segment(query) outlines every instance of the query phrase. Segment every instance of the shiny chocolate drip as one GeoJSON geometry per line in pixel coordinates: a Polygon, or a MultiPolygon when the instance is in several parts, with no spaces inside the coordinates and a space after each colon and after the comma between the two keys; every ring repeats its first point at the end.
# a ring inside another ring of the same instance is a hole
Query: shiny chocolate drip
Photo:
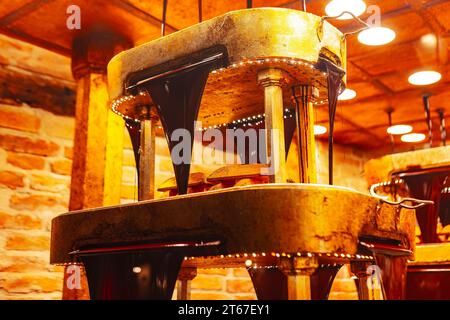
{"type": "Polygon", "coordinates": [[[90,298],[95,300],[170,300],[172,296],[179,271],[183,260],[183,256],[177,253],[147,252],[128,252],[124,253],[86,255],[80,257],[85,267],[89,286],[90,298]]]}
{"type": "MultiPolygon", "coordinates": [[[[274,268],[265,269],[267,268],[249,268],[248,271],[255,289],[255,291],[259,300],[288,300],[288,291],[287,276],[278,269],[274,268]]],[[[312,274],[310,279],[311,291],[311,300],[327,300],[335,277],[342,266],[343,265],[338,264],[330,267],[320,267],[312,274]]]]}
{"type": "MultiPolygon", "coordinates": [[[[432,243],[439,242],[437,231],[438,216],[440,215],[441,223],[445,226],[450,220],[448,213],[448,205],[446,210],[440,210],[441,204],[441,198],[444,194],[441,193],[444,186],[444,183],[449,175],[449,171],[445,171],[422,170],[424,171],[404,173],[400,175],[407,185],[411,196],[415,198],[434,201],[434,205],[425,206],[416,209],[416,215],[419,226],[421,230],[421,235],[423,243],[432,243]]],[[[445,205],[448,203],[442,203],[445,205]]]]}
{"type": "Polygon", "coordinates": [[[440,219],[442,225],[445,226],[450,224],[450,189],[449,191],[441,194],[439,215],[440,219]]]}
{"type": "MultiPolygon", "coordinates": [[[[216,46],[188,56],[155,66],[149,69],[137,72],[129,76],[126,88],[128,93],[135,95],[141,92],[148,92],[156,108],[165,133],[172,159],[179,194],[187,194],[188,182],[194,137],[195,122],[197,118],[203,93],[210,71],[227,65],[228,61],[226,50],[223,46],[216,46]],[[180,154],[174,155],[172,151],[178,143],[181,143],[180,154]],[[177,136],[178,140],[172,140],[173,134],[177,129],[181,130],[177,136]]],[[[137,133],[131,130],[133,134],[137,133]]]]}
{"type": "Polygon", "coordinates": [[[176,155],[172,153],[173,148],[179,143],[183,143],[185,138],[189,138],[190,150],[192,151],[194,136],[195,122],[197,118],[202,96],[210,70],[210,66],[206,65],[189,72],[178,74],[152,84],[146,87],[156,105],[157,109],[165,134],[171,155],[179,194],[186,194],[187,192],[190,167],[191,154],[188,155],[189,161],[185,162],[177,163],[174,158],[178,156],[185,160],[186,155],[182,153],[187,152],[183,147],[180,154],[176,155]],[[173,141],[172,135],[176,129],[184,129],[190,134],[185,136],[179,141],[173,141]]]}
{"type": "Polygon", "coordinates": [[[412,254],[412,251],[408,248],[397,243],[391,243],[387,242],[385,243],[378,241],[372,241],[365,239],[360,239],[360,243],[362,247],[371,252],[375,259],[376,264],[382,273],[378,276],[381,276],[382,287],[385,299],[390,300],[404,300],[406,296],[407,261],[412,254]]]}
{"type": "Polygon", "coordinates": [[[405,256],[397,256],[389,254],[376,253],[374,254],[375,258],[377,264],[381,270],[382,274],[382,281],[383,289],[385,296],[386,300],[404,300],[406,296],[407,263],[408,258],[405,256]]]}
{"type": "Polygon", "coordinates": [[[140,138],[140,122],[136,122],[133,120],[127,120],[129,119],[125,120],[127,130],[129,134],[133,149],[134,156],[135,158],[136,168],[138,171],[138,178],[139,176],[139,160],[140,138]]]}
{"type": "Polygon", "coordinates": [[[338,99],[338,97],[344,85],[342,80],[345,75],[345,71],[329,60],[321,57],[318,62],[317,67],[321,70],[327,72],[328,98],[329,124],[328,146],[329,176],[329,184],[332,185],[333,183],[333,144],[334,142],[333,137],[335,116],[338,99]]]}
{"type": "MultiPolygon", "coordinates": [[[[245,145],[245,152],[241,152],[237,149],[235,140],[235,150],[239,156],[242,164],[250,164],[251,154],[257,154],[257,163],[267,163],[266,158],[266,152],[260,152],[260,147],[265,147],[265,135],[260,135],[258,130],[266,128],[264,122],[259,125],[253,125],[250,129],[246,129],[242,124],[237,124],[233,125],[233,128],[246,130],[256,130],[257,134],[257,142],[255,146],[251,146],[247,139],[245,145]]],[[[285,159],[287,159],[293,136],[295,131],[296,125],[294,117],[286,116],[284,120],[284,129],[285,151],[285,159]]]]}

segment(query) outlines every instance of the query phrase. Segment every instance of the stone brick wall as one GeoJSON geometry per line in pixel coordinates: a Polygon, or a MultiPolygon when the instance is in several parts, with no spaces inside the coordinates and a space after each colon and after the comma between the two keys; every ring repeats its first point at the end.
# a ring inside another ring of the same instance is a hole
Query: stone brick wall
{"type": "Polygon", "coordinates": [[[69,195],[71,167],[71,156],[74,122],[72,118],[57,116],[40,109],[35,109],[25,106],[10,106],[2,104],[0,108],[0,299],[60,299],[62,283],[61,268],[48,265],[50,232],[50,221],[54,216],[67,210],[69,195]]]}

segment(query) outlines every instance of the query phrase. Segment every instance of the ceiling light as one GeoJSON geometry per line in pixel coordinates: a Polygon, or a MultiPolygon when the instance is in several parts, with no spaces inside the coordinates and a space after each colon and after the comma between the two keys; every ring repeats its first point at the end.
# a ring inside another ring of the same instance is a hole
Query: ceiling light
{"type": "Polygon", "coordinates": [[[323,126],[319,125],[314,125],[314,135],[321,135],[326,133],[327,132],[327,128],[323,126]]]}
{"type": "Polygon", "coordinates": [[[356,97],[356,92],[354,90],[350,89],[346,89],[339,95],[338,100],[344,101],[342,100],[350,100],[356,97]]]}
{"type": "Polygon", "coordinates": [[[426,137],[425,134],[419,133],[409,133],[411,134],[406,134],[401,137],[401,141],[411,143],[419,142],[424,141],[426,137]]]}
{"type": "MultiPolygon", "coordinates": [[[[360,16],[362,14],[366,11],[366,3],[362,0],[332,0],[326,5],[325,9],[326,15],[334,17],[339,15],[343,12],[346,11],[350,12],[356,16],[360,16]]],[[[352,19],[352,16],[346,13],[337,19],[344,20],[352,19]]]]}
{"type": "Polygon", "coordinates": [[[401,125],[394,125],[388,128],[387,131],[388,134],[397,135],[401,135],[406,134],[412,132],[413,129],[412,126],[408,125],[403,125],[399,124],[401,125]]]}
{"type": "Polygon", "coordinates": [[[426,34],[421,37],[420,40],[423,45],[428,47],[435,48],[437,44],[437,38],[435,34],[431,33],[427,34],[426,34]]]}
{"type": "Polygon", "coordinates": [[[421,71],[414,73],[409,76],[408,81],[410,84],[417,85],[428,85],[433,84],[439,81],[442,77],[440,73],[435,71],[421,71]]]}
{"type": "Polygon", "coordinates": [[[389,43],[395,39],[396,33],[391,29],[384,27],[371,27],[362,31],[358,34],[358,38],[359,42],[366,45],[375,46],[383,45],[389,43]]]}
{"type": "Polygon", "coordinates": [[[141,267],[137,266],[133,267],[132,271],[135,273],[140,273],[142,271],[141,267]]]}

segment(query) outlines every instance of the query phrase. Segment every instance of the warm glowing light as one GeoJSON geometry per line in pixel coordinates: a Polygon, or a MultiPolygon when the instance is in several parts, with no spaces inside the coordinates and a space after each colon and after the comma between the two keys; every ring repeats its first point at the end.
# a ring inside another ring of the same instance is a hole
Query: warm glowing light
{"type": "MultiPolygon", "coordinates": [[[[362,14],[366,11],[366,3],[361,0],[332,0],[325,6],[325,11],[328,16],[339,16],[342,12],[346,11],[350,12],[356,16],[360,16],[362,14]]],[[[337,19],[344,20],[353,19],[351,15],[346,13],[337,19]]]]}
{"type": "Polygon", "coordinates": [[[339,95],[338,100],[350,100],[356,97],[356,92],[354,90],[350,89],[346,89],[339,95]]]}
{"type": "Polygon", "coordinates": [[[141,272],[142,271],[140,267],[138,266],[134,267],[133,268],[132,270],[134,273],[138,273],[137,274],[141,272]]]}
{"type": "Polygon", "coordinates": [[[246,267],[250,267],[252,264],[252,260],[246,260],[245,263],[246,267]]]}
{"type": "Polygon", "coordinates": [[[326,133],[327,132],[327,128],[323,126],[319,125],[314,125],[314,135],[321,135],[326,133]]]}
{"type": "Polygon", "coordinates": [[[358,34],[358,38],[359,42],[366,45],[375,46],[384,45],[393,41],[396,37],[396,33],[391,29],[384,27],[372,27],[363,31],[358,34]]]}
{"type": "Polygon", "coordinates": [[[435,34],[431,33],[423,35],[420,39],[420,41],[424,46],[434,48],[437,44],[437,38],[435,34]]]}
{"type": "Polygon", "coordinates": [[[426,137],[424,134],[420,133],[409,133],[411,134],[406,134],[401,137],[401,140],[404,142],[412,143],[424,141],[426,137]]]}
{"type": "Polygon", "coordinates": [[[399,124],[401,125],[395,125],[388,128],[387,131],[388,134],[397,135],[401,135],[406,134],[412,132],[413,129],[412,126],[408,125],[403,125],[399,124]]]}
{"type": "Polygon", "coordinates": [[[414,73],[409,76],[408,81],[410,84],[417,85],[428,85],[433,84],[437,82],[441,79],[442,75],[438,72],[429,70],[430,71],[421,71],[414,73]]]}

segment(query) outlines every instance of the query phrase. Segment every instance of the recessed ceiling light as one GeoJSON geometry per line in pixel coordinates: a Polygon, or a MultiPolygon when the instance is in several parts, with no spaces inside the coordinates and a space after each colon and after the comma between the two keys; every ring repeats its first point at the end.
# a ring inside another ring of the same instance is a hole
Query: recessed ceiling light
{"type": "Polygon", "coordinates": [[[140,273],[142,271],[141,267],[137,266],[136,266],[132,268],[132,271],[135,273],[140,273]]]}
{"type": "Polygon", "coordinates": [[[401,125],[395,125],[388,128],[387,131],[388,134],[397,135],[401,135],[409,133],[413,130],[412,126],[408,125],[403,125],[399,124],[401,125]]]}
{"type": "Polygon", "coordinates": [[[350,100],[356,97],[356,91],[355,91],[351,89],[346,89],[338,96],[338,100],[350,100]]]}
{"type": "MultiPolygon", "coordinates": [[[[362,0],[332,0],[326,5],[325,9],[326,15],[335,17],[339,15],[343,12],[346,11],[350,12],[356,16],[360,16],[362,14],[366,11],[366,3],[362,0]]],[[[351,15],[346,13],[337,19],[344,20],[352,19],[351,15]]]]}
{"type": "Polygon", "coordinates": [[[401,137],[401,141],[411,143],[419,142],[424,141],[426,137],[425,134],[419,133],[408,133],[410,134],[406,134],[401,137]]]}
{"type": "Polygon", "coordinates": [[[428,70],[430,71],[422,71],[416,72],[410,75],[408,79],[408,82],[413,85],[428,85],[433,84],[439,81],[442,77],[440,73],[436,71],[434,71],[428,70]]]}
{"type": "Polygon", "coordinates": [[[420,41],[424,46],[434,48],[437,44],[437,38],[435,34],[431,33],[423,35],[420,39],[420,41]]]}
{"type": "Polygon", "coordinates": [[[319,125],[314,125],[314,135],[321,135],[326,133],[327,132],[327,128],[323,126],[319,125]]]}
{"type": "Polygon", "coordinates": [[[366,45],[375,46],[383,45],[391,42],[396,38],[396,33],[391,29],[384,27],[372,27],[362,31],[358,34],[358,38],[359,42],[366,45]]]}

